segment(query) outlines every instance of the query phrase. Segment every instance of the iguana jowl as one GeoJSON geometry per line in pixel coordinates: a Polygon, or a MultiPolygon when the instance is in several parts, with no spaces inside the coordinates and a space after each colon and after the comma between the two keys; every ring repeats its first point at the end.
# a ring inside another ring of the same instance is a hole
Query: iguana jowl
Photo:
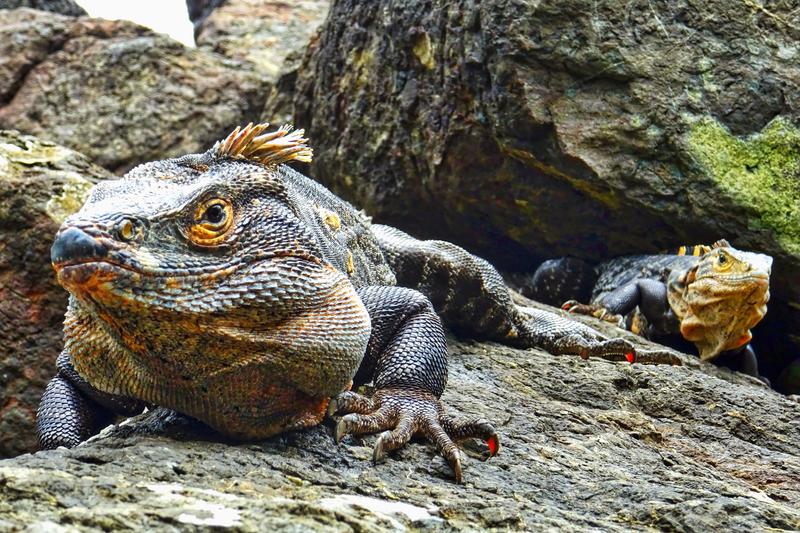
{"type": "Polygon", "coordinates": [[[461,468],[454,440],[477,437],[487,440],[493,454],[500,445],[495,430],[486,420],[458,420],[444,414],[439,398],[447,380],[446,343],[441,319],[461,331],[523,347],[538,346],[552,352],[620,359],[633,356],[634,346],[622,339],[606,339],[592,329],[566,318],[540,311],[524,313],[513,304],[500,276],[490,264],[447,242],[417,240],[396,229],[373,224],[349,204],[282,163],[312,157],[300,130],[265,133],[266,125],[248,126],[234,132],[205,153],[141,165],[120,179],[97,184],[83,208],[63,224],[52,247],[52,260],[59,282],[72,294],[64,325],[65,347],[57,362],[58,374],[50,383],[42,399],[37,421],[41,447],[74,446],[94,433],[115,413],[134,414],[146,404],[160,404],[196,418],[235,439],[256,439],[320,423],[327,409],[346,414],[337,424],[336,435],[382,432],[374,450],[376,460],[420,432],[435,443],[461,479],[461,468]],[[369,398],[348,390],[371,380],[377,391],[369,398]]]}

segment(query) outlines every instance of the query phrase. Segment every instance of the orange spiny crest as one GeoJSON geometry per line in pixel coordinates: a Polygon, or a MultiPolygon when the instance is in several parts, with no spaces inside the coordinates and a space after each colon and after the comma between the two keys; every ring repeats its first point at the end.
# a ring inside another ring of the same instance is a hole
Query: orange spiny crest
{"type": "Polygon", "coordinates": [[[304,137],[304,129],[293,130],[292,125],[284,125],[275,131],[264,133],[269,125],[268,123],[256,124],[250,123],[243,128],[238,127],[222,141],[218,142],[215,146],[216,155],[220,157],[242,158],[269,166],[273,166],[293,160],[310,163],[313,155],[312,149],[307,145],[308,139],[304,137]]]}

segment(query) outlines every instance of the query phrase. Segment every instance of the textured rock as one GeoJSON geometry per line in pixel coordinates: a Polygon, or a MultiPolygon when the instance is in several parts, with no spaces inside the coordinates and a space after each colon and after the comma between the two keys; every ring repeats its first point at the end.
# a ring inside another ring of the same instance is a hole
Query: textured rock
{"type": "Polygon", "coordinates": [[[52,143],[42,142],[14,131],[0,131],[0,457],[7,457],[35,449],[34,417],[42,391],[55,370],[55,359],[62,347],[62,322],[68,294],[55,282],[49,259],[49,252],[53,236],[65,217],[80,208],[93,181],[109,176],[107,172],[91,163],[82,155],[52,143]]]}
{"type": "Polygon", "coordinates": [[[418,234],[457,241],[507,268],[532,271],[541,259],[570,255],[594,261],[627,254],[658,252],[682,244],[709,243],[725,236],[738,248],[759,250],[775,256],[771,309],[763,326],[761,350],[774,379],[787,361],[800,355],[800,283],[800,129],[800,13],[791,2],[667,1],[609,1],[591,4],[579,0],[526,2],[520,0],[373,2],[366,0],[335,1],[318,39],[307,52],[299,69],[286,73],[266,108],[265,118],[289,116],[309,131],[316,153],[310,173],[381,220],[418,234]]]}
{"type": "Polygon", "coordinates": [[[195,2],[190,0],[188,4],[191,19],[195,24],[195,36],[198,47],[218,53],[240,62],[271,81],[277,77],[287,56],[294,53],[299,56],[326,16],[331,0],[303,0],[288,2],[280,0],[229,0],[222,2],[216,0],[195,2]]]}
{"type": "Polygon", "coordinates": [[[253,74],[241,71],[222,57],[199,50],[188,49],[175,41],[129,22],[84,18],[75,19],[38,11],[20,9],[4,13],[0,34],[0,127],[13,128],[64,144],[85,154],[104,167],[121,172],[139,163],[175,155],[205,150],[235,125],[254,119],[261,105],[266,85],[253,74]]]}
{"type": "Polygon", "coordinates": [[[83,16],[87,15],[86,11],[73,0],[0,0],[0,9],[30,8],[45,11],[57,13],[70,16],[83,16]]]}
{"type": "Polygon", "coordinates": [[[331,424],[253,444],[227,445],[183,419],[156,410],[75,449],[41,452],[0,462],[0,531],[26,526],[36,530],[54,523],[77,529],[147,529],[180,528],[190,524],[231,526],[246,532],[280,528],[346,531],[396,530],[406,527],[437,530],[528,529],[634,531],[658,529],[747,531],[800,528],[800,405],[739,375],[688,359],[682,367],[628,365],[516,350],[493,344],[452,342],[449,385],[444,397],[451,411],[492,419],[501,431],[503,448],[498,456],[484,463],[485,446],[476,442],[465,445],[465,486],[453,484],[446,464],[429,444],[412,443],[373,468],[370,458],[375,436],[359,440],[347,438],[337,447],[331,436],[331,424]]]}

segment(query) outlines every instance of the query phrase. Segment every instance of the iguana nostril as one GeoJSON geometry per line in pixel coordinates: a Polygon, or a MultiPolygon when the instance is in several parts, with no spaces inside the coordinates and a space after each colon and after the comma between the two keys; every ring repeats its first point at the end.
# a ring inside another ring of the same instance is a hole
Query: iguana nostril
{"type": "Polygon", "coordinates": [[[89,235],[80,229],[73,227],[59,233],[51,248],[51,263],[56,264],[75,260],[88,259],[97,259],[105,257],[108,253],[108,249],[94,238],[89,235]]]}

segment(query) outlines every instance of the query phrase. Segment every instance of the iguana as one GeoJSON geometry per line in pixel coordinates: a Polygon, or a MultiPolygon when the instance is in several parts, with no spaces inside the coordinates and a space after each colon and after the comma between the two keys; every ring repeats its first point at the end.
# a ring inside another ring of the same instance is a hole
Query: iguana
{"type": "MultiPolygon", "coordinates": [[[[737,250],[723,239],[710,246],[681,247],[673,254],[626,256],[603,263],[594,269],[596,276],[590,304],[582,304],[575,300],[564,302],[563,308],[572,312],[592,315],[610,321],[648,338],[683,349],[680,339],[691,342],[701,358],[759,377],[756,354],[749,343],[752,337],[751,330],[766,315],[772,258],[767,255],[737,250]]],[[[563,299],[570,278],[588,279],[587,268],[574,259],[569,262],[554,260],[542,264],[533,278],[543,285],[545,280],[557,281],[552,289],[563,299]]],[[[539,287],[540,295],[547,291],[548,287],[539,287]]]]}
{"type": "Polygon", "coordinates": [[[235,130],[205,153],[139,165],[121,178],[96,184],[82,209],[64,222],[52,244],[51,259],[59,281],[71,294],[64,324],[65,346],[57,361],[58,372],[45,390],[36,420],[41,447],[74,446],[98,431],[114,414],[134,414],[147,405],[162,405],[202,421],[227,437],[245,441],[318,424],[328,412],[340,414],[334,436],[382,432],[372,455],[376,462],[418,433],[433,441],[461,481],[461,465],[455,441],[475,437],[487,440],[492,456],[499,448],[499,436],[487,420],[460,420],[446,414],[439,399],[447,381],[446,339],[442,321],[461,332],[522,347],[538,346],[554,353],[630,360],[637,354],[631,342],[607,337],[567,317],[515,306],[498,272],[487,262],[446,241],[419,241],[399,230],[376,223],[319,184],[284,164],[293,161],[310,161],[312,154],[302,131],[284,127],[269,133],[264,123],[235,130]],[[375,393],[369,398],[350,389],[372,380],[375,393]]]}

